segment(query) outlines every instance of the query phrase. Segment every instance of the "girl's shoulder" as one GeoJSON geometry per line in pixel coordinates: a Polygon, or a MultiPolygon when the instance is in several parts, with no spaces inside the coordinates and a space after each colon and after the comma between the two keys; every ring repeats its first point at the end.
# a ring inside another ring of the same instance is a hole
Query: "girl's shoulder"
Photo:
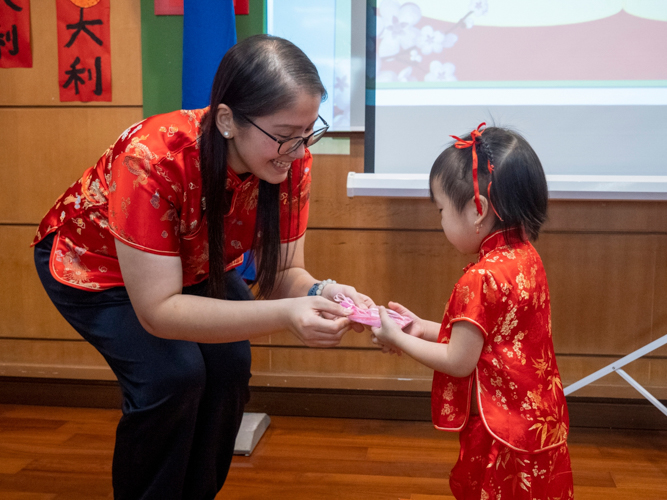
{"type": "Polygon", "coordinates": [[[540,257],[536,250],[528,240],[511,245],[500,245],[480,255],[478,262],[470,264],[464,268],[464,273],[457,284],[457,287],[475,284],[491,283],[508,279],[508,276],[516,276],[529,270],[533,273],[538,272],[543,272],[543,265],[540,257]]]}
{"type": "Polygon", "coordinates": [[[530,241],[526,240],[512,243],[511,245],[505,244],[499,245],[480,256],[480,259],[477,265],[481,268],[491,269],[502,267],[515,267],[521,265],[527,261],[537,261],[541,262],[540,256],[530,241]]]}

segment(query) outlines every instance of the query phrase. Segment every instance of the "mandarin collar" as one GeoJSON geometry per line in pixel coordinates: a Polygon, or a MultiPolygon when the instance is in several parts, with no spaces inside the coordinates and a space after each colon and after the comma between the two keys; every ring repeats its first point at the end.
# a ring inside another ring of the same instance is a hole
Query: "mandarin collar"
{"type": "Polygon", "coordinates": [[[497,230],[486,237],[482,242],[480,247],[479,256],[480,260],[486,255],[497,248],[507,246],[507,242],[506,241],[502,230],[497,230]]]}
{"type": "Polygon", "coordinates": [[[232,170],[230,166],[227,169],[227,174],[226,189],[230,191],[235,191],[243,186],[247,184],[251,184],[258,178],[252,174],[243,180],[239,177],[237,173],[232,170]]]}

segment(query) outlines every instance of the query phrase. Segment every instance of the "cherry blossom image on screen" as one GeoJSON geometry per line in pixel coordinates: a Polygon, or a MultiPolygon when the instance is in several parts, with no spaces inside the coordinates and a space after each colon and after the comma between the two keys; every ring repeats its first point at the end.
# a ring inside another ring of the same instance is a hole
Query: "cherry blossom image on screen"
{"type": "Polygon", "coordinates": [[[446,2],[433,0],[383,0],[368,14],[375,15],[376,33],[370,34],[369,47],[375,50],[376,64],[375,73],[377,88],[506,87],[575,87],[601,83],[605,87],[629,87],[662,85],[667,78],[667,64],[655,64],[654,53],[667,50],[667,2],[658,2],[621,0],[584,3],[573,0],[534,3],[528,0],[450,0],[446,2]]]}

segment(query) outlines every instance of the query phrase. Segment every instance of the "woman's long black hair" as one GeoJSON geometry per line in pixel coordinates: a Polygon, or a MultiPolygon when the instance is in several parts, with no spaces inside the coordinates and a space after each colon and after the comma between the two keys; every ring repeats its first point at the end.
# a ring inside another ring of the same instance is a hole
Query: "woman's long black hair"
{"type": "MultiPolygon", "coordinates": [[[[490,198],[489,210],[494,210],[499,217],[497,227],[502,230],[508,243],[523,239],[524,232],[532,240],[537,239],[540,230],[547,217],[548,193],[546,177],[539,158],[528,142],[517,132],[502,127],[487,127],[476,141],[476,150],[478,157],[478,179],[480,194],[490,198]],[[489,172],[487,160],[494,166],[493,173],[489,172]]],[[[452,145],[443,151],[435,161],[430,173],[431,200],[433,200],[433,184],[438,182],[460,214],[474,195],[472,172],[472,153],[470,147],[458,149],[452,145]]],[[[461,138],[465,140],[471,140],[471,133],[461,138]]]]}
{"type": "MultiPolygon", "coordinates": [[[[327,97],[315,66],[299,48],[285,39],[266,35],[256,35],[240,42],[231,48],[222,59],[213,82],[209,112],[202,119],[202,135],[200,139],[201,157],[201,168],[205,213],[207,218],[209,247],[209,296],[217,298],[225,298],[225,281],[224,276],[226,264],[224,218],[230,207],[225,195],[225,188],[227,180],[227,142],[216,127],[216,113],[219,104],[225,104],[232,110],[235,123],[240,126],[249,126],[246,117],[251,119],[272,114],[288,108],[293,105],[300,92],[327,97]]],[[[256,225],[253,243],[253,251],[258,263],[256,283],[261,297],[268,297],[274,288],[280,259],[280,214],[279,207],[280,185],[260,180],[259,185],[256,225]]]]}

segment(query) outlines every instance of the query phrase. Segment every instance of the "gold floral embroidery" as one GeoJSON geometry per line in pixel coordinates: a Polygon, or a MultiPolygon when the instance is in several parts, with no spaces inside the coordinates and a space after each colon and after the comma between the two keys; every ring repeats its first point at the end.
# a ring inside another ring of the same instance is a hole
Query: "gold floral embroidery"
{"type": "Polygon", "coordinates": [[[201,248],[197,248],[195,252],[188,258],[187,263],[187,267],[193,274],[198,275],[205,274],[207,271],[209,249],[207,241],[201,248]]]}
{"type": "Polygon", "coordinates": [[[501,327],[500,335],[505,338],[509,337],[511,333],[512,329],[516,327],[518,323],[518,321],[516,317],[517,307],[515,306],[508,310],[501,327]]]}
{"type": "Polygon", "coordinates": [[[470,300],[474,298],[474,292],[471,292],[468,286],[463,286],[459,287],[457,284],[457,289],[458,287],[460,295],[460,299],[463,303],[467,305],[470,301],[470,300]]]}
{"type": "Polygon", "coordinates": [[[90,282],[89,274],[90,270],[79,258],[86,253],[88,249],[77,246],[66,237],[65,242],[68,251],[64,253],[60,250],[55,251],[55,259],[63,264],[63,277],[69,282],[75,285],[84,286],[91,288],[98,288],[99,285],[90,282]]]}
{"type": "Polygon", "coordinates": [[[127,219],[129,216],[129,206],[131,202],[131,200],[128,196],[128,198],[122,198],[121,203],[121,209],[127,219]]]}
{"type": "Polygon", "coordinates": [[[455,392],[457,388],[454,384],[450,382],[444,390],[443,393],[443,399],[447,401],[451,401],[454,397],[454,392],[455,392]]]}
{"type": "Polygon", "coordinates": [[[144,185],[147,183],[150,170],[150,166],[146,167],[145,164],[146,163],[143,159],[127,155],[123,160],[123,164],[127,167],[128,171],[137,177],[133,183],[135,189],[139,184],[144,185]]]}
{"type": "Polygon", "coordinates": [[[170,208],[170,209],[166,211],[160,219],[162,221],[177,221],[178,219],[178,211],[174,208],[170,208]]]}
{"type": "Polygon", "coordinates": [[[249,213],[254,210],[257,206],[259,189],[260,188],[256,187],[251,191],[250,195],[246,198],[243,206],[243,210],[249,213]]]}
{"type": "Polygon", "coordinates": [[[547,446],[565,441],[567,434],[567,428],[564,419],[564,408],[562,407],[556,410],[555,415],[549,415],[545,417],[537,417],[537,422],[528,430],[536,430],[542,447],[544,447],[546,442],[547,446]]]}

